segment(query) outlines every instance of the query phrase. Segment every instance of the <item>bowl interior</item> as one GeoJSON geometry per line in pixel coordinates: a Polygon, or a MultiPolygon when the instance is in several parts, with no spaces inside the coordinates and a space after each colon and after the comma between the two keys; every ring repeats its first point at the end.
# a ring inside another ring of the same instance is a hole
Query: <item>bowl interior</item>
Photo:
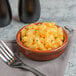
{"type": "MultiPolygon", "coordinates": [[[[51,53],[60,51],[66,47],[68,42],[68,36],[67,32],[63,29],[64,37],[64,43],[62,44],[63,45],[59,47],[51,50],[39,51],[41,50],[34,50],[30,48],[26,47],[25,48],[20,39],[20,33],[22,30],[23,29],[28,26],[31,26],[29,25],[31,24],[27,25],[21,28],[18,32],[16,36],[16,40],[18,45],[23,48],[23,49],[32,51],[33,52],[37,52],[44,53],[51,52],[51,53]]],[[[42,23],[35,23],[37,25],[42,23]]],[[[61,27],[59,26],[57,25],[57,27],[61,27]]]]}

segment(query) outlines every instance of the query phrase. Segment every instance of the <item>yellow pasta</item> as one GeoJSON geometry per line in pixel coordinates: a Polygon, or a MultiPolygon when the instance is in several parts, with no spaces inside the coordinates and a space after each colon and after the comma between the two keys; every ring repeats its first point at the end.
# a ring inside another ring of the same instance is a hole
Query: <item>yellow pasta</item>
{"type": "Polygon", "coordinates": [[[43,22],[43,23],[35,25],[36,24],[31,24],[23,29],[20,34],[21,40],[21,42],[25,45],[23,46],[28,47],[35,50],[50,50],[61,46],[63,43],[64,38],[63,33],[63,29],[61,27],[57,27],[55,22],[50,22],[52,23],[48,22],[43,22]]]}
{"type": "Polygon", "coordinates": [[[21,40],[23,43],[28,41],[28,37],[24,36],[24,38],[23,36],[21,40]]]}
{"type": "Polygon", "coordinates": [[[21,34],[21,38],[25,36],[27,31],[26,29],[23,29],[20,34],[21,34]]]}
{"type": "Polygon", "coordinates": [[[59,27],[57,33],[58,31],[57,35],[58,33],[58,38],[61,40],[63,40],[63,31],[61,27],[59,27]]]}

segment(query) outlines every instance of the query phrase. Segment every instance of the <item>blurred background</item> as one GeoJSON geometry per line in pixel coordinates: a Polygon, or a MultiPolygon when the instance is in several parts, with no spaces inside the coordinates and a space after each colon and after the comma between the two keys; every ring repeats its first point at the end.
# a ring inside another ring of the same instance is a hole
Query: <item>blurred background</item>
{"type": "MultiPolygon", "coordinates": [[[[76,0],[40,0],[41,8],[41,14],[40,18],[38,22],[47,21],[53,22],[52,21],[59,25],[63,27],[63,26],[67,26],[67,25],[75,29],[76,27],[76,0]]],[[[16,34],[20,28],[26,25],[27,24],[22,23],[18,21],[18,1],[20,0],[9,0],[12,11],[13,17],[11,24],[5,27],[1,28],[0,29],[0,39],[7,40],[14,40],[16,36],[16,34]]],[[[76,50],[75,52],[76,47],[76,43],[73,47],[73,51],[72,52],[69,60],[68,63],[65,73],[65,76],[76,76],[76,58],[75,60],[76,56],[76,50]]]]}
{"type": "MultiPolygon", "coordinates": [[[[38,22],[47,21],[51,21],[52,22],[53,21],[57,23],[58,25],[62,26],[66,26],[67,25],[73,28],[76,28],[76,0],[40,0],[41,8],[41,14],[40,18],[38,22]]],[[[0,33],[3,29],[4,34],[2,34],[4,35],[0,34],[0,38],[3,38],[1,39],[5,38],[14,39],[15,37],[16,32],[20,29],[19,28],[23,27],[25,24],[17,21],[18,17],[17,18],[18,14],[18,1],[20,0],[9,0],[12,11],[13,17],[11,24],[6,27],[0,29],[0,33]],[[8,31],[10,31],[9,34],[8,36],[8,31]],[[11,38],[10,35],[10,34],[12,34],[11,38]]]]}

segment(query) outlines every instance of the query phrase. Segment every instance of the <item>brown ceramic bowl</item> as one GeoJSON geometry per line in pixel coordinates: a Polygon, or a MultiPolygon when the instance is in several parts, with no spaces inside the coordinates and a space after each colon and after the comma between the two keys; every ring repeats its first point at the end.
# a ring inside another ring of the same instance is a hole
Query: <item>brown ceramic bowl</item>
{"type": "MultiPolygon", "coordinates": [[[[54,59],[60,56],[64,51],[64,50],[68,43],[68,36],[67,32],[63,29],[64,35],[64,42],[62,46],[55,49],[52,49],[50,52],[49,50],[43,51],[35,50],[25,47],[24,46],[20,40],[20,33],[22,29],[30,25],[31,24],[27,25],[20,29],[17,34],[16,39],[16,40],[21,52],[27,57],[34,60],[38,60],[41,61],[54,59]]],[[[38,24],[42,24],[40,23],[34,23],[37,25],[38,24]]],[[[60,27],[59,25],[58,27],[60,27]]]]}

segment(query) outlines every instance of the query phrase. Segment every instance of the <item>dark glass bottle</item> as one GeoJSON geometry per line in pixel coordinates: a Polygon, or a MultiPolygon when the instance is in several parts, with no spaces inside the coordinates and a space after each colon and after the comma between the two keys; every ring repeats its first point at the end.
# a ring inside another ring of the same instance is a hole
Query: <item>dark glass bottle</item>
{"type": "Polygon", "coordinates": [[[11,11],[8,0],[0,0],[0,27],[3,27],[9,25],[11,21],[12,17],[11,11]]]}
{"type": "Polygon", "coordinates": [[[40,1],[38,0],[19,0],[19,15],[20,21],[24,22],[25,23],[29,23],[36,22],[40,17],[40,9],[41,11],[40,6],[40,1]]]}

